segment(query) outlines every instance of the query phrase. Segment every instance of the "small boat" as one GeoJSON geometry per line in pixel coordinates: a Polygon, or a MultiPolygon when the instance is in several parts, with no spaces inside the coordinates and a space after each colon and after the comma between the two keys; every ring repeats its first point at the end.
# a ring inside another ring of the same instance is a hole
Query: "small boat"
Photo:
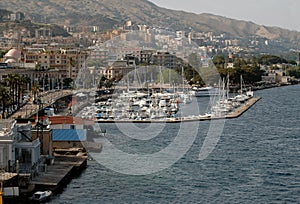
{"type": "Polygon", "coordinates": [[[220,95],[220,90],[217,88],[210,86],[206,86],[208,87],[193,87],[191,93],[193,95],[197,97],[207,97],[220,95]]]}
{"type": "Polygon", "coordinates": [[[32,201],[40,202],[44,202],[50,200],[50,199],[52,195],[52,191],[48,190],[49,191],[39,191],[35,192],[31,198],[32,201]]]}

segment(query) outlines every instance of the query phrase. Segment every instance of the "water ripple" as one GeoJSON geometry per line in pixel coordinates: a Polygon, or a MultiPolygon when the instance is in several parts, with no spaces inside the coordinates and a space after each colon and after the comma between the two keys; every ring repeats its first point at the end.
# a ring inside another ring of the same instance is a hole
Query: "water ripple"
{"type": "MultiPolygon", "coordinates": [[[[207,123],[200,123],[201,128],[204,132],[200,131],[194,144],[188,153],[170,168],[155,174],[144,176],[134,176],[122,175],[111,171],[93,161],[89,162],[89,166],[81,176],[71,182],[62,194],[57,196],[51,203],[62,203],[66,204],[79,203],[209,203],[298,203],[300,199],[300,143],[299,124],[300,120],[299,111],[299,96],[300,86],[290,86],[260,91],[256,93],[264,98],[239,118],[226,121],[225,129],[217,146],[207,159],[198,162],[197,158],[207,130],[207,123]]],[[[152,140],[153,149],[157,150],[167,145],[172,139],[173,135],[170,133],[169,137],[161,137],[152,140]]],[[[146,149],[138,142],[131,144],[127,141],[119,140],[118,145],[126,149],[134,144],[134,151],[151,152],[151,148],[146,149]]]]}

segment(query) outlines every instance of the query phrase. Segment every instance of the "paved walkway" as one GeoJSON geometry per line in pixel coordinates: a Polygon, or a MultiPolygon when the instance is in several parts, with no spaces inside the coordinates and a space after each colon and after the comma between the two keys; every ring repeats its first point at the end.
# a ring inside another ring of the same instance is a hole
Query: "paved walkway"
{"type": "MultiPolygon", "coordinates": [[[[58,99],[68,95],[72,94],[72,90],[62,90],[60,91],[52,92],[48,92],[40,94],[40,98],[42,102],[44,107],[46,107],[54,103],[58,99]]],[[[33,102],[29,102],[26,104],[8,118],[10,119],[23,118],[27,118],[31,116],[32,114],[36,113],[38,109],[42,109],[36,104],[31,103],[33,102]]]]}
{"type": "Polygon", "coordinates": [[[78,175],[85,167],[86,169],[87,161],[87,157],[83,156],[55,156],[54,164],[52,165],[48,165],[46,168],[46,172],[40,172],[38,176],[34,178],[33,179],[31,183],[35,185],[36,190],[50,190],[54,191],[64,187],[64,185],[68,183],[72,178],[73,176],[78,175]]]}

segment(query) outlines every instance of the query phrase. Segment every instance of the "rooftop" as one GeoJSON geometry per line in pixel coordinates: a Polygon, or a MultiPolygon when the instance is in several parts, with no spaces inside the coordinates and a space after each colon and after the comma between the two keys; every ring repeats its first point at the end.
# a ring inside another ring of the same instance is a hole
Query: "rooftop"
{"type": "Polygon", "coordinates": [[[49,119],[51,123],[51,125],[66,124],[78,124],[78,125],[80,124],[91,125],[95,123],[91,120],[88,120],[80,118],[69,116],[51,116],[53,117],[49,117],[49,119]]]}
{"type": "Polygon", "coordinates": [[[84,129],[53,129],[52,136],[52,140],[55,141],[86,141],[86,132],[88,132],[84,129]]]}

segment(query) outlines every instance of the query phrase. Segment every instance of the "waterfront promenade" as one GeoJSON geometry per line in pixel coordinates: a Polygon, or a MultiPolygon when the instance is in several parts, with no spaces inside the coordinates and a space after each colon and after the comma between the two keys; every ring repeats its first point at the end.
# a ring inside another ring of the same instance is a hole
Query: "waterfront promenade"
{"type": "Polygon", "coordinates": [[[39,94],[39,98],[40,98],[42,104],[33,104],[32,100],[28,102],[17,111],[10,116],[9,115],[9,119],[24,118],[28,118],[37,112],[37,111],[42,109],[42,105],[44,108],[51,105],[57,100],[61,98],[72,94],[73,93],[72,90],[57,90],[59,91],[51,92],[43,92],[39,94]]]}

